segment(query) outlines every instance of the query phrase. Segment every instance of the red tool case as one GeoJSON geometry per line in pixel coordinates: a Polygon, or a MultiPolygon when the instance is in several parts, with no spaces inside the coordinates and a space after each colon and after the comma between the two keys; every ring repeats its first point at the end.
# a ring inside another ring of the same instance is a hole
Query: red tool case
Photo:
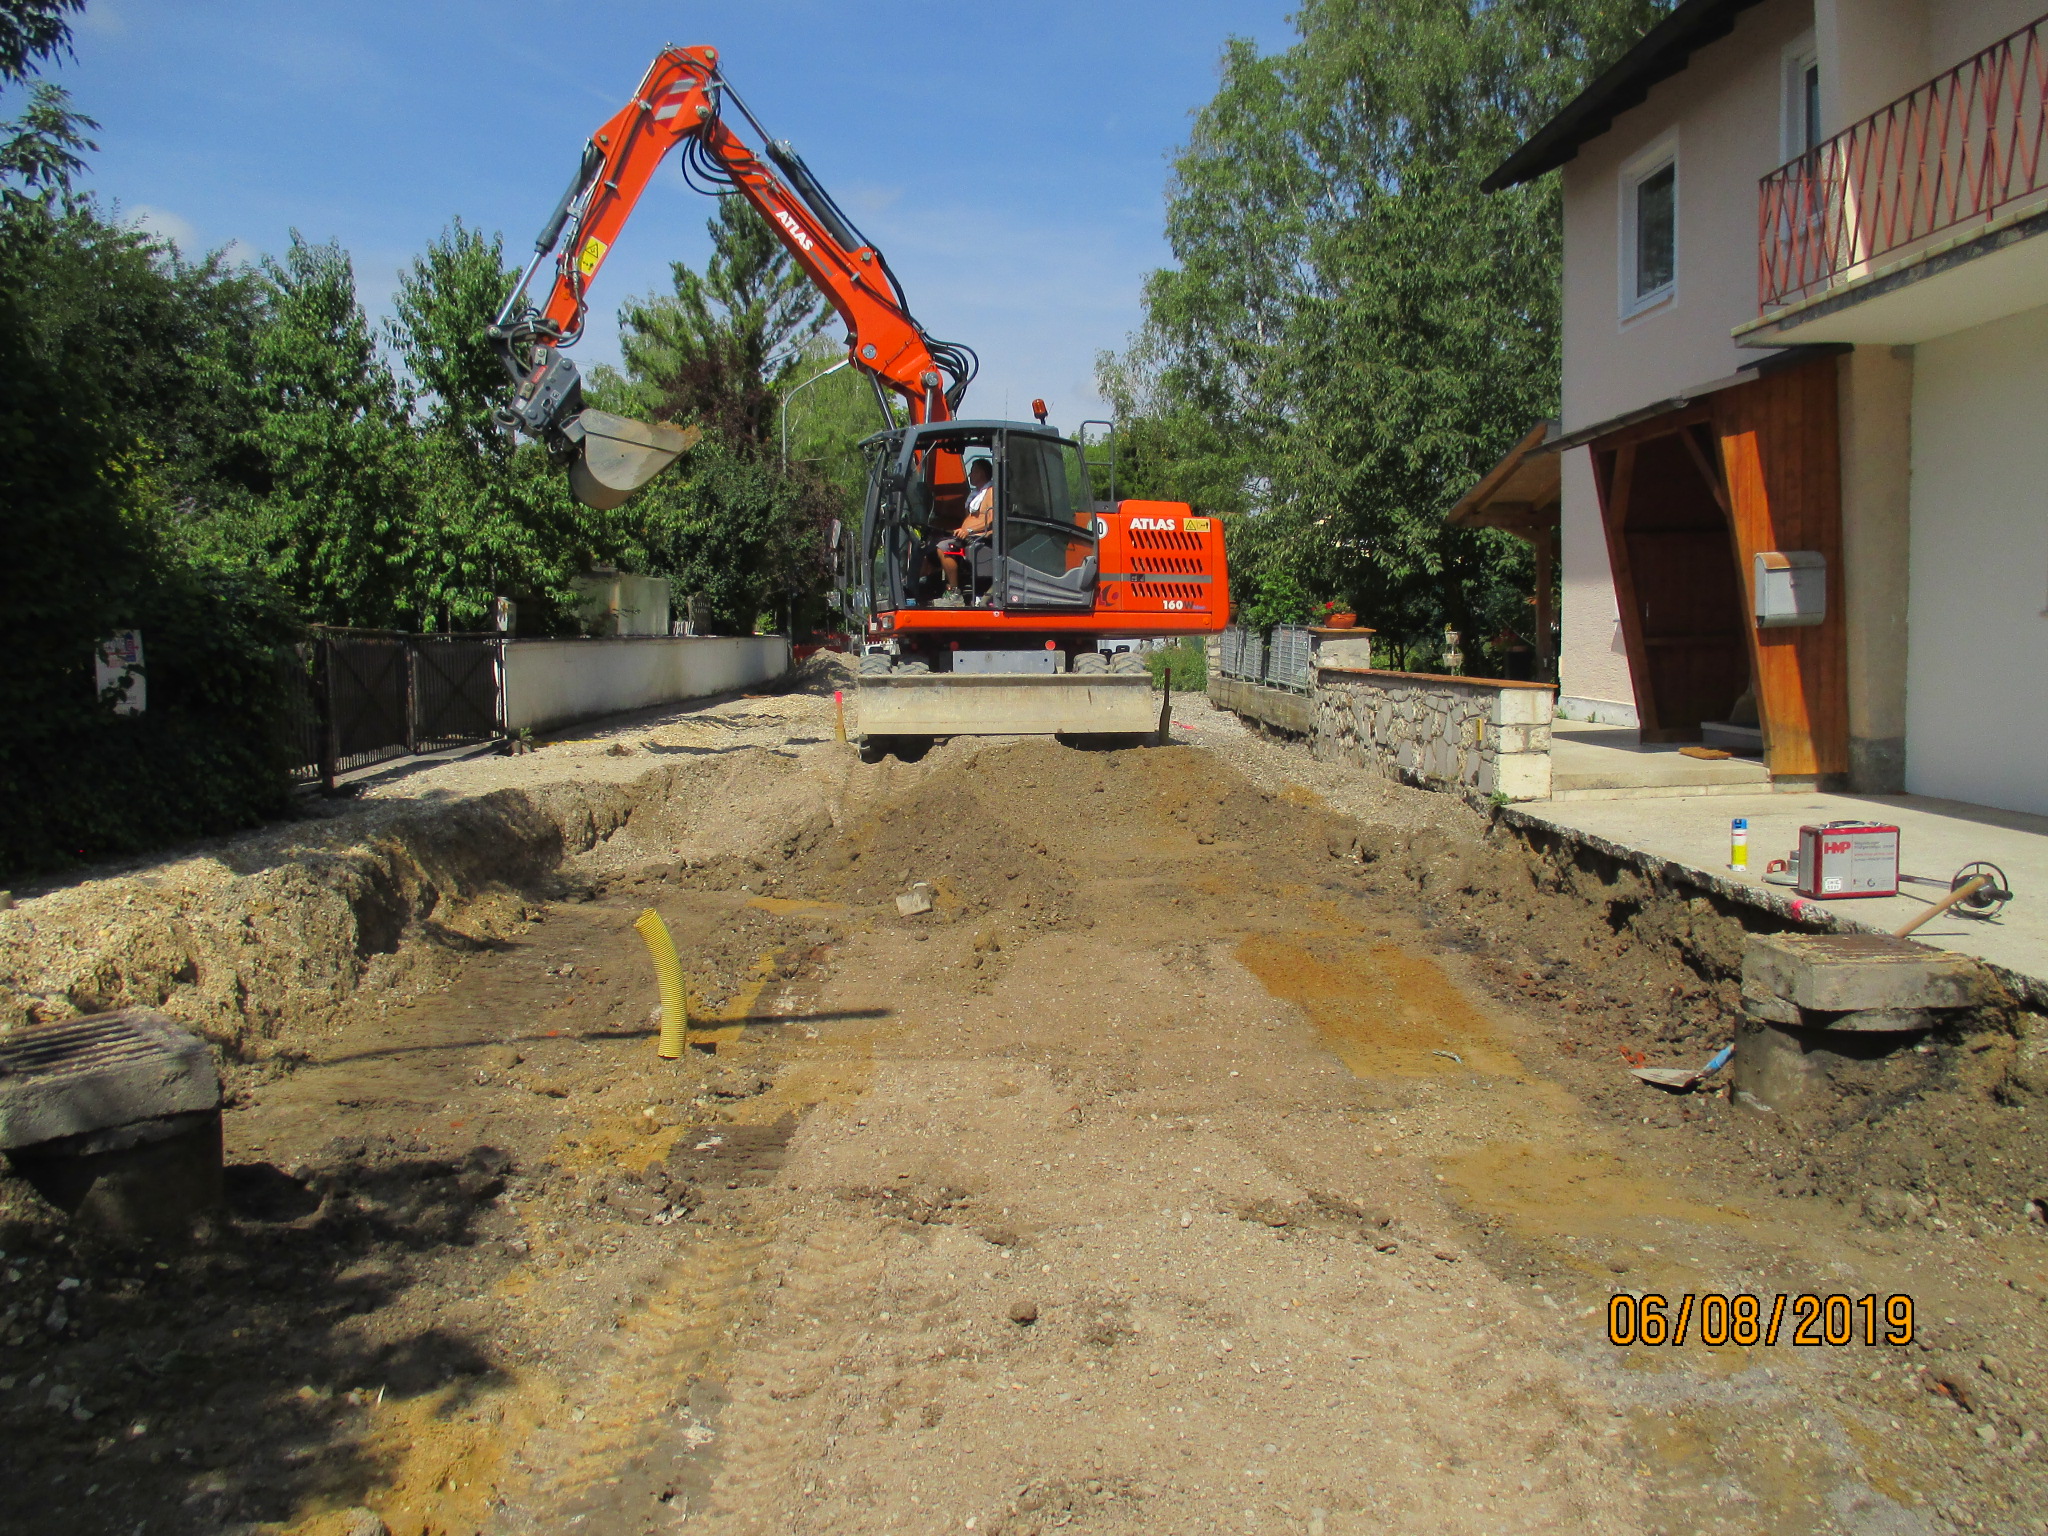
{"type": "Polygon", "coordinates": [[[1899,830],[1896,826],[1855,822],[1836,822],[1800,827],[1797,891],[1804,896],[1825,899],[1897,895],[1899,830]]]}

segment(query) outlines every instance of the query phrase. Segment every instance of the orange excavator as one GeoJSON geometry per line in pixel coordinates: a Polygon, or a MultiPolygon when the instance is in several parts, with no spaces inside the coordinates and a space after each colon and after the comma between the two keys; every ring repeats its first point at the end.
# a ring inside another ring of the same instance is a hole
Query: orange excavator
{"type": "Polygon", "coordinates": [[[884,426],[861,444],[870,472],[859,528],[834,528],[835,600],[862,641],[857,729],[871,752],[954,734],[1146,735],[1164,731],[1167,715],[1135,653],[1104,651],[1106,641],[1219,632],[1228,622],[1228,578],[1221,524],[1181,503],[1116,499],[1113,447],[1100,500],[1082,444],[1047,425],[1043,403],[1034,401],[1035,423],[961,418],[957,413],[977,365],[970,348],[933,339],[916,320],[884,255],[862,236],[787,141],[771,139],[720,72],[715,48],[668,48],[657,56],[632,99],[594,134],[489,336],[515,385],[500,424],[539,439],[567,466],[574,494],[597,509],[615,508],[695,443],[694,431],[585,408],[576,364],[563,354],[583,335],[589,289],[659,163],[680,146],[685,180],[702,191],[747,198],[845,323],[849,361],[870,379],[884,426]],[[726,120],[735,111],[763,141],[765,164],[726,120]],[[527,290],[551,259],[555,272],[544,303],[529,304],[527,290]]]}

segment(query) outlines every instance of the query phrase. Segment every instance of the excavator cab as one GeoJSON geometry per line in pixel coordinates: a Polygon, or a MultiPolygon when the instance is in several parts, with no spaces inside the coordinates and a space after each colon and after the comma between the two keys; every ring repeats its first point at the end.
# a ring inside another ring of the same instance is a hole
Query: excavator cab
{"type": "Polygon", "coordinates": [[[871,467],[861,533],[845,574],[849,610],[861,615],[934,605],[944,590],[937,549],[966,516],[968,466],[978,458],[990,462],[997,509],[992,537],[970,543],[961,584],[975,607],[1004,610],[1085,611],[1092,609],[1099,567],[1097,519],[1088,493],[1087,468],[1078,447],[1048,428],[999,421],[952,421],[911,426],[875,435],[862,445],[871,467]]]}

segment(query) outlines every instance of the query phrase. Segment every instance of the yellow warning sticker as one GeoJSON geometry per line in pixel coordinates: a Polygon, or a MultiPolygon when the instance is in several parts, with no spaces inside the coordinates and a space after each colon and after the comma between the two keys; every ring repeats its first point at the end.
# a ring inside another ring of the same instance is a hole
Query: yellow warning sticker
{"type": "Polygon", "coordinates": [[[604,242],[593,236],[585,244],[578,258],[578,268],[581,275],[587,278],[593,275],[607,252],[608,248],[604,242]]]}
{"type": "Polygon", "coordinates": [[[1182,520],[1183,531],[1194,533],[1205,533],[1210,531],[1211,518],[1206,517],[1189,517],[1182,520]]]}

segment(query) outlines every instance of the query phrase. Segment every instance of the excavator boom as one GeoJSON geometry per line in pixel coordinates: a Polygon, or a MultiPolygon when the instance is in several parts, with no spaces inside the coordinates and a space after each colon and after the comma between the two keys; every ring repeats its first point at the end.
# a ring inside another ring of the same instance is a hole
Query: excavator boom
{"type": "Polygon", "coordinates": [[[861,237],[788,143],[772,141],[719,73],[715,48],[669,48],[659,53],[631,100],[598,129],[585,146],[576,173],[535,242],[534,256],[492,330],[491,337],[517,388],[500,421],[541,439],[581,468],[577,494],[597,505],[616,505],[687,447],[678,431],[583,409],[579,372],[563,352],[584,334],[589,290],[660,162],[681,146],[686,177],[705,191],[737,193],[758,210],[846,325],[850,361],[903,401],[912,423],[950,420],[974,370],[973,354],[959,345],[931,341],[910,312],[881,252],[861,237]],[[762,138],[769,164],[757,157],[726,120],[726,108],[733,107],[762,138]],[[552,257],[554,271],[541,303],[529,306],[526,291],[552,257]]]}

